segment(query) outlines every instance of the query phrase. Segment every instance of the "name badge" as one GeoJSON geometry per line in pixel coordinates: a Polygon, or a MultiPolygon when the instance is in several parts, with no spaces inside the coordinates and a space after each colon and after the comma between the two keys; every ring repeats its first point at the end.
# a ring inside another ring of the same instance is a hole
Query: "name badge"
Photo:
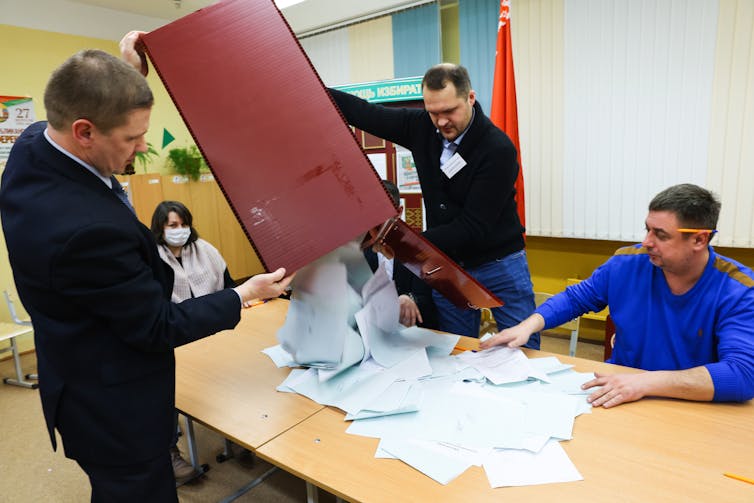
{"type": "Polygon", "coordinates": [[[441,169],[445,175],[449,178],[451,178],[463,168],[467,164],[465,160],[456,152],[446,163],[441,166],[441,169]]]}

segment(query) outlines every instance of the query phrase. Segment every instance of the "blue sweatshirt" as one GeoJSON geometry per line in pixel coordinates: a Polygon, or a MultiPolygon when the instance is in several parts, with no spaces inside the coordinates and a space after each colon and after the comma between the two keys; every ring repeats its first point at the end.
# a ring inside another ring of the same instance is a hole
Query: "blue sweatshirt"
{"type": "Polygon", "coordinates": [[[545,328],[551,328],[590,311],[598,311],[609,305],[611,315],[616,327],[615,347],[608,362],[648,370],[683,370],[704,365],[710,373],[714,386],[714,401],[745,401],[754,397],[754,274],[751,269],[731,259],[718,255],[709,247],[710,257],[702,276],[688,292],[678,296],[671,292],[661,269],[651,264],[645,248],[636,245],[620,249],[586,280],[553,297],[536,310],[545,320],[545,328]]]}

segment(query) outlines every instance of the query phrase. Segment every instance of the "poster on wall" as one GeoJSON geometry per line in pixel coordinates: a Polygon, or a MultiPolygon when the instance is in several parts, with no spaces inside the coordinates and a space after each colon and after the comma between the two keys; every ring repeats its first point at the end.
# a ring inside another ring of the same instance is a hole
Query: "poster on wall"
{"type": "Polygon", "coordinates": [[[410,151],[396,145],[396,183],[401,193],[420,193],[421,189],[419,179],[414,160],[410,151]]]}
{"type": "Polygon", "coordinates": [[[374,154],[366,154],[372,165],[377,172],[381,179],[388,179],[387,171],[387,167],[386,156],[384,153],[378,153],[374,154]]]}
{"type": "Polygon", "coordinates": [[[4,169],[8,157],[11,149],[16,140],[26,127],[32,124],[35,119],[32,97],[8,96],[0,95],[0,171],[4,169]]]}

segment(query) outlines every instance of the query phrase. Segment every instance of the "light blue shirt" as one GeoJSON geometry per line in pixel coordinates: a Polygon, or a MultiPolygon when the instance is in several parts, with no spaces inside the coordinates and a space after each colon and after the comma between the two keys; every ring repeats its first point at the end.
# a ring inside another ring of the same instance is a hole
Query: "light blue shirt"
{"type": "MultiPolygon", "coordinates": [[[[457,138],[452,141],[450,141],[443,137],[442,139],[443,145],[443,150],[441,154],[440,161],[440,166],[443,166],[455,153],[463,138],[469,129],[474,120],[475,112],[472,106],[472,117],[467,126],[464,130],[457,138]]],[[[436,129],[437,133],[440,134],[439,129],[436,129]]]]}

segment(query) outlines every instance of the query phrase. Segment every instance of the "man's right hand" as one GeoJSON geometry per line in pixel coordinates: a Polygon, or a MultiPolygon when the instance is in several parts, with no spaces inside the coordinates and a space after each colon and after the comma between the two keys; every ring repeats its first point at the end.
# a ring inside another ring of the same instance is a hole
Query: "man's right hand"
{"type": "Polygon", "coordinates": [[[146,57],[143,52],[139,52],[136,47],[140,36],[147,33],[143,31],[130,31],[123,37],[119,43],[121,58],[143,74],[142,75],[146,76],[148,72],[148,67],[146,57]]]}
{"type": "Polygon", "coordinates": [[[399,320],[401,324],[407,327],[410,327],[423,322],[419,308],[413,299],[408,295],[403,294],[398,297],[400,310],[399,320]]]}
{"type": "Polygon", "coordinates": [[[480,349],[487,349],[496,346],[505,346],[513,348],[520,347],[527,343],[532,333],[540,331],[544,326],[544,319],[539,313],[535,313],[517,325],[503,330],[488,339],[480,342],[480,349]]]}
{"type": "Polygon", "coordinates": [[[233,289],[242,297],[242,305],[254,299],[266,299],[278,297],[285,292],[295,274],[285,277],[285,268],[281,268],[271,273],[259,274],[252,277],[233,289]]]}

